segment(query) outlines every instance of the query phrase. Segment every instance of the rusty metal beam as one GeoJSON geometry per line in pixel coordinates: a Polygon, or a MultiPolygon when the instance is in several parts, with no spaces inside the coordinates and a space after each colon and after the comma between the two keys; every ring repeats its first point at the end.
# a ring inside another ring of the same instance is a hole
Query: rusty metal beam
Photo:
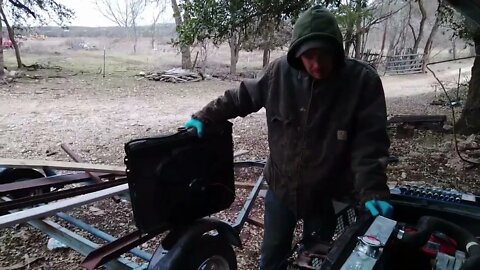
{"type": "Polygon", "coordinates": [[[76,188],[69,189],[60,191],[41,194],[33,196],[16,199],[6,202],[0,202],[0,213],[12,210],[37,205],[35,204],[45,203],[58,200],[76,196],[109,188],[127,183],[127,178],[123,178],[114,181],[104,182],[97,184],[93,184],[76,188]]]}
{"type": "Polygon", "coordinates": [[[81,265],[88,270],[92,270],[105,263],[113,259],[118,257],[122,254],[145,242],[158,235],[157,233],[149,233],[142,236],[141,231],[137,230],[130,233],[93,251],[86,256],[81,265]]]}
{"type": "MultiPolygon", "coordinates": [[[[91,178],[90,174],[84,173],[76,173],[74,174],[68,174],[39,178],[28,180],[10,183],[0,185],[0,194],[6,194],[18,191],[36,189],[49,187],[53,187],[76,183],[85,181],[91,178]]],[[[94,173],[98,177],[108,177],[113,175],[109,173],[94,173]]]]}
{"type": "Polygon", "coordinates": [[[261,221],[253,217],[250,217],[246,219],[246,222],[252,225],[262,228],[264,228],[264,223],[261,221]]]}

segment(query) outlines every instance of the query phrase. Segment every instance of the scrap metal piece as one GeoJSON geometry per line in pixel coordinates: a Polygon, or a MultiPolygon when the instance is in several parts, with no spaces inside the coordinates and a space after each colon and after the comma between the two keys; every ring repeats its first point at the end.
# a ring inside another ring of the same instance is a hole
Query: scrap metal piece
{"type": "Polygon", "coordinates": [[[89,253],[80,265],[88,270],[92,270],[110,260],[119,256],[124,253],[145,242],[149,240],[157,235],[157,233],[150,233],[142,235],[140,231],[136,229],[136,231],[130,233],[125,236],[120,238],[101,247],[89,253]]]}

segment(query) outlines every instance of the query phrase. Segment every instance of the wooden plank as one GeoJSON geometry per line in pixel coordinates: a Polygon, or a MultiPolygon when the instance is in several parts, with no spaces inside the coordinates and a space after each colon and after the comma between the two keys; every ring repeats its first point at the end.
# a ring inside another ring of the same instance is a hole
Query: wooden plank
{"type": "Polygon", "coordinates": [[[409,63],[411,64],[399,65],[391,65],[387,66],[389,70],[401,69],[414,68],[421,68],[422,63],[409,63]]]}
{"type": "Polygon", "coordinates": [[[74,208],[91,202],[98,201],[111,196],[128,191],[128,184],[122,184],[124,185],[117,186],[103,190],[59,201],[13,213],[1,216],[0,221],[0,228],[2,228],[36,219],[45,217],[50,216],[56,213],[74,208]]]}
{"type": "MultiPolygon", "coordinates": [[[[235,183],[235,187],[241,189],[247,189],[252,188],[254,187],[256,183],[246,182],[240,181],[236,181],[235,183]]],[[[268,186],[264,183],[261,187],[261,189],[266,189],[267,187],[268,186]]]]}
{"type": "MultiPolygon", "coordinates": [[[[53,161],[43,160],[17,159],[0,158],[0,167],[19,168],[42,168],[47,167],[53,169],[72,171],[82,171],[93,172],[110,173],[120,175],[125,175],[125,167],[121,166],[107,165],[99,164],[95,164],[76,162],[53,161]]],[[[234,153],[234,157],[236,157],[247,154],[249,152],[246,150],[239,150],[234,153]]]]}
{"type": "Polygon", "coordinates": [[[12,159],[0,158],[0,167],[23,168],[39,168],[48,167],[52,169],[66,170],[73,171],[83,171],[96,172],[111,173],[121,175],[125,175],[125,167],[99,164],[80,163],[72,162],[55,161],[39,160],[17,159],[12,159]]]}
{"type": "Polygon", "coordinates": [[[252,225],[262,228],[264,228],[264,225],[262,221],[253,217],[248,217],[250,218],[247,218],[246,222],[252,225]]]}
{"type": "Polygon", "coordinates": [[[446,115],[396,115],[394,116],[393,116],[386,121],[389,123],[406,123],[404,122],[413,123],[436,122],[444,123],[447,119],[446,115]]]}
{"type": "Polygon", "coordinates": [[[244,189],[253,188],[255,184],[255,183],[244,182],[236,181],[235,183],[235,187],[242,189],[244,189]]]}
{"type": "Polygon", "coordinates": [[[398,55],[386,56],[384,57],[391,58],[396,58],[410,56],[423,56],[423,54],[402,54],[398,55]]]}
{"type": "MultiPolygon", "coordinates": [[[[110,173],[120,175],[125,175],[125,167],[108,165],[97,164],[81,163],[71,162],[55,161],[37,160],[15,159],[8,159],[0,158],[0,167],[21,168],[39,168],[48,167],[52,169],[66,170],[73,171],[86,171],[93,172],[110,173]]],[[[241,182],[235,182],[236,187],[241,188],[252,188],[254,185],[254,183],[241,182]]],[[[234,153],[234,157],[237,157],[249,153],[245,150],[240,150],[234,153]]]]}
{"type": "Polygon", "coordinates": [[[233,158],[238,157],[249,153],[249,151],[247,150],[237,150],[239,151],[235,151],[233,155],[235,157],[233,158]]]}

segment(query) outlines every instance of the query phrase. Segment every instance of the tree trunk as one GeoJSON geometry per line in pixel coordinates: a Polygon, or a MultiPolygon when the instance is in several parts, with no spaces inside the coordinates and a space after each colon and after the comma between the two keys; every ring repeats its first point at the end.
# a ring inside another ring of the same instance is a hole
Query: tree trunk
{"type": "Polygon", "coordinates": [[[270,54],[271,52],[273,35],[275,31],[275,29],[273,29],[272,23],[268,22],[267,22],[264,28],[263,35],[263,41],[264,39],[263,46],[263,62],[262,67],[266,67],[269,64],[270,60],[270,54]]]}
{"type": "MultiPolygon", "coordinates": [[[[182,60],[182,68],[185,69],[190,69],[192,68],[191,55],[190,50],[190,46],[184,45],[183,44],[180,48],[182,60]]],[[[174,14],[173,14],[175,21],[177,27],[179,27],[183,22],[181,15],[181,13],[176,0],[171,0],[172,7],[174,14]]]]}
{"type": "Polygon", "coordinates": [[[362,44],[361,49],[361,53],[362,59],[365,58],[365,53],[368,39],[369,33],[370,30],[368,29],[366,33],[363,36],[362,44]]]}
{"type": "Polygon", "coordinates": [[[17,66],[19,69],[23,67],[23,65],[21,59],[19,48],[15,38],[14,29],[10,26],[3,10],[3,6],[0,6],[0,13],[7,29],[10,41],[11,41],[14,48],[17,62],[17,66]]]}
{"type": "MultiPolygon", "coordinates": [[[[380,52],[380,57],[384,56],[383,55],[386,41],[386,37],[388,25],[389,18],[387,18],[384,23],[384,26],[382,40],[380,52]]],[[[389,13],[390,11],[390,0],[388,0],[387,3],[387,8],[386,13],[389,13]]]]}
{"type": "MultiPolygon", "coordinates": [[[[5,77],[4,66],[4,62],[3,45],[3,33],[2,22],[0,19],[0,78],[2,81],[5,77]]],[[[3,6],[3,0],[0,0],[0,6],[3,6]]]]}
{"type": "Polygon", "coordinates": [[[160,16],[163,12],[164,11],[159,11],[156,15],[154,14],[153,18],[153,22],[151,27],[152,33],[151,42],[151,46],[152,50],[156,50],[156,44],[157,28],[157,23],[160,17],[160,16]]]}
{"type": "Polygon", "coordinates": [[[240,46],[240,42],[239,33],[235,32],[231,35],[229,42],[230,50],[231,54],[230,63],[230,74],[235,76],[236,72],[236,66],[238,62],[239,56],[240,46]]]}
{"type": "Polygon", "coordinates": [[[156,33],[155,35],[156,29],[156,23],[155,21],[152,25],[152,30],[151,45],[151,49],[154,50],[155,50],[155,39],[156,33]]]}
{"type": "MultiPolygon", "coordinates": [[[[355,26],[356,32],[355,30],[354,39],[354,46],[355,54],[354,58],[356,59],[360,59],[361,57],[361,41],[363,33],[361,31],[363,18],[360,17],[356,19],[355,26]]],[[[359,13],[361,12],[362,8],[362,4],[363,0],[357,0],[355,10],[359,13]]]]}
{"type": "Polygon", "coordinates": [[[201,70],[202,74],[205,74],[206,70],[206,66],[208,58],[208,42],[207,40],[203,40],[201,43],[200,53],[201,57],[201,70]]]}
{"type": "Polygon", "coordinates": [[[354,41],[353,32],[353,27],[352,25],[352,29],[347,28],[345,36],[345,52],[346,56],[350,56],[350,49],[354,41]]]}
{"type": "Polygon", "coordinates": [[[428,38],[425,45],[423,59],[422,71],[425,72],[425,68],[427,63],[428,63],[432,47],[433,43],[433,39],[440,25],[440,16],[436,16],[436,17],[433,27],[432,25],[432,29],[428,38]]]}
{"type": "Polygon", "coordinates": [[[270,53],[271,51],[269,47],[265,47],[267,48],[264,48],[263,53],[263,67],[265,67],[269,64],[270,60],[270,53]]]}
{"type": "Polygon", "coordinates": [[[133,51],[135,55],[137,51],[137,39],[138,41],[137,32],[136,24],[137,23],[133,22],[133,34],[134,42],[133,51]]]}
{"type": "Polygon", "coordinates": [[[466,102],[464,107],[460,118],[456,124],[456,127],[459,133],[463,134],[468,135],[475,133],[477,134],[480,133],[480,57],[478,57],[480,54],[480,31],[477,31],[474,37],[475,48],[477,57],[475,58],[473,66],[471,72],[471,79],[469,84],[469,88],[466,102]]]}
{"type": "Polygon", "coordinates": [[[452,38],[452,53],[453,59],[456,59],[456,39],[454,38],[452,38]]]}
{"type": "Polygon", "coordinates": [[[356,35],[355,33],[354,49],[355,53],[354,58],[356,59],[360,59],[361,57],[361,39],[362,35],[357,33],[356,35]]]}
{"type": "Polygon", "coordinates": [[[427,18],[427,14],[423,3],[423,0],[418,0],[418,4],[421,14],[421,18],[418,35],[417,36],[415,39],[413,49],[413,53],[417,53],[418,48],[422,38],[423,37],[424,27],[427,18]]]}

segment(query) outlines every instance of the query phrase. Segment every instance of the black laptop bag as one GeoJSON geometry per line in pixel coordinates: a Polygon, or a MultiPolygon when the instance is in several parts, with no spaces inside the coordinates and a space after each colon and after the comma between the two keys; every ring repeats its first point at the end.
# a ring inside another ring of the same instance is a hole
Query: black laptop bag
{"type": "Polygon", "coordinates": [[[194,129],[183,129],[174,134],[149,138],[135,139],[125,144],[127,176],[133,211],[136,224],[140,231],[147,232],[170,229],[175,226],[187,224],[196,219],[227,209],[235,199],[233,160],[232,123],[226,122],[215,126],[208,126],[202,138],[198,138],[194,129]]]}

